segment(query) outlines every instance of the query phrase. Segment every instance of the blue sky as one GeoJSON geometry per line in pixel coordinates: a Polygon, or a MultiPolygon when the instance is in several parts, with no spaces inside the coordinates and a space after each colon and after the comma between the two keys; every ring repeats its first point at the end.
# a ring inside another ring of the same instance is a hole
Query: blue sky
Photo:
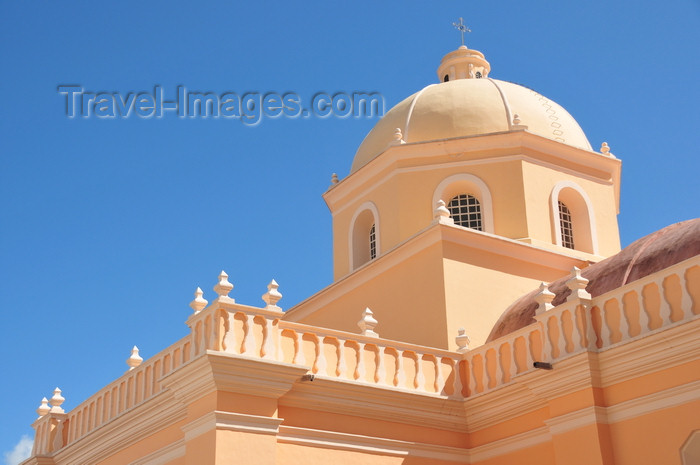
{"type": "Polygon", "coordinates": [[[346,177],[356,148],[377,120],[328,118],[266,119],[253,128],[231,119],[130,118],[126,119],[68,118],[58,84],[78,84],[87,90],[121,93],[151,91],[156,84],[173,96],[178,85],[209,92],[296,92],[305,99],[318,92],[376,91],[384,95],[388,108],[436,79],[435,71],[441,57],[459,45],[459,34],[450,24],[461,16],[472,29],[466,44],[485,53],[492,66],[491,77],[523,84],[562,104],[579,122],[596,149],[605,140],[623,163],[620,227],[623,245],[669,224],[698,216],[699,76],[700,4],[694,0],[557,2],[359,1],[348,4],[328,2],[134,2],[53,2],[36,0],[0,2],[0,77],[4,91],[0,114],[0,293],[4,298],[1,343],[5,374],[1,385],[0,453],[10,451],[30,429],[40,399],[61,386],[69,409],[124,372],[131,345],[138,344],[145,359],[185,335],[192,291],[199,285],[210,298],[219,271],[225,268],[236,287],[231,295],[241,302],[257,305],[271,277],[279,281],[285,309],[331,283],[331,220],[321,196],[334,172],[346,177]]]}

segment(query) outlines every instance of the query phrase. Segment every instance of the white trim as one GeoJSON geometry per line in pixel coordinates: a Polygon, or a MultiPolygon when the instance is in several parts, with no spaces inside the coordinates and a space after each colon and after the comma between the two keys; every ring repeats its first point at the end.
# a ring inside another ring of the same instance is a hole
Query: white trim
{"type": "MultiPolygon", "coordinates": [[[[452,185],[459,182],[468,182],[474,184],[480,191],[476,193],[481,204],[482,224],[485,232],[494,234],[494,221],[492,197],[489,189],[486,183],[480,178],[472,174],[466,173],[457,173],[449,176],[441,181],[434,191],[431,207],[431,212],[435,209],[437,202],[442,199],[445,203],[449,203],[450,199],[446,199],[442,198],[446,190],[452,185]]],[[[469,191],[464,193],[470,194],[469,191]]]]}
{"type": "Polygon", "coordinates": [[[690,402],[700,400],[700,381],[693,382],[673,387],[660,392],[656,392],[645,396],[633,399],[607,407],[607,415],[608,423],[615,423],[623,421],[681,405],[690,402]]]}
{"type": "Polygon", "coordinates": [[[495,80],[491,78],[485,78],[489,81],[495,86],[499,93],[503,102],[506,114],[507,122],[507,126],[511,131],[513,128],[513,115],[509,103],[505,94],[501,88],[495,80]]]}
{"type": "Polygon", "coordinates": [[[470,450],[470,456],[473,462],[478,463],[486,460],[504,455],[551,441],[551,435],[546,427],[541,427],[518,434],[475,447],[470,450]]]}
{"type": "Polygon", "coordinates": [[[348,237],[349,260],[350,268],[349,272],[355,271],[354,256],[354,248],[353,250],[354,237],[355,223],[360,214],[367,210],[368,210],[373,214],[375,227],[376,255],[378,258],[381,254],[381,231],[379,214],[376,205],[371,201],[366,201],[357,208],[350,222],[348,237]]]}
{"type": "Polygon", "coordinates": [[[548,427],[552,435],[557,435],[589,425],[599,423],[609,424],[605,407],[597,406],[592,406],[564,414],[559,416],[544,420],[548,427]]]}
{"type": "Polygon", "coordinates": [[[358,451],[365,453],[405,457],[409,456],[420,457],[436,460],[449,461],[461,463],[470,463],[468,449],[464,449],[441,445],[366,436],[360,435],[287,426],[281,426],[277,442],[282,443],[324,448],[329,449],[358,451]]]}
{"type": "Polygon", "coordinates": [[[263,416],[252,415],[221,411],[212,411],[190,422],[182,427],[185,437],[186,442],[196,437],[213,430],[224,430],[275,435],[279,432],[279,426],[283,421],[283,419],[263,416]]]}
{"type": "MultiPolygon", "coordinates": [[[[404,141],[408,142],[408,137],[410,122],[414,108],[416,104],[418,99],[424,91],[431,87],[432,87],[438,84],[431,84],[418,91],[415,96],[411,102],[409,109],[407,113],[406,120],[404,125],[403,138],[404,141]]],[[[376,156],[380,156],[383,152],[382,152],[376,156]]]]}
{"type": "MultiPolygon", "coordinates": [[[[597,229],[592,202],[587,194],[579,185],[574,182],[569,180],[565,180],[557,183],[552,190],[550,201],[553,221],[554,225],[555,242],[557,246],[562,246],[561,235],[561,229],[558,204],[559,196],[562,189],[569,188],[575,190],[581,197],[586,205],[590,228],[592,251],[592,255],[598,255],[598,250],[597,229]]],[[[572,206],[568,206],[570,210],[572,206]]]]}
{"type": "Polygon", "coordinates": [[[147,455],[130,463],[130,465],[164,465],[176,459],[184,456],[186,451],[184,440],[181,439],[170,444],[147,455]]]}

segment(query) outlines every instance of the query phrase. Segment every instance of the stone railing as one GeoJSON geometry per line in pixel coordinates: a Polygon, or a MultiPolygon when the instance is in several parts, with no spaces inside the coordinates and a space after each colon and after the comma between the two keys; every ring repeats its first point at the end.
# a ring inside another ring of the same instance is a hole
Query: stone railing
{"type": "Polygon", "coordinates": [[[247,357],[307,366],[313,376],[363,383],[383,388],[410,391],[418,394],[464,399],[481,395],[511,383],[515,378],[534,369],[534,362],[552,364],[585,351],[601,351],[672,327],[697,318],[700,313],[700,297],[690,291],[700,293],[700,257],[695,257],[594,298],[584,290],[588,281],[575,268],[567,285],[572,291],[566,302],[554,308],[551,303],[554,296],[543,283],[536,298],[539,303],[535,323],[470,351],[458,338],[459,352],[454,352],[379,338],[374,330],[377,324],[369,310],[365,310],[359,323],[362,334],[331,330],[282,320],[284,313],[276,304],[281,297],[273,280],[263,298],[267,305],[262,308],[238,304],[227,295],[233,287],[223,271],[215,288],[218,296],[209,306],[198,287],[192,307],[195,311],[187,321],[191,331],[190,335],[143,363],[128,361],[132,369],[66,414],[60,407],[63,400],[59,390],[50,401],[44,400],[38,411],[40,416],[34,424],[36,431],[34,455],[48,454],[70,444],[161,392],[159,379],[186,363],[211,351],[219,351],[247,357]]]}
{"type": "Polygon", "coordinates": [[[34,424],[36,435],[32,455],[44,455],[70,444],[115,418],[120,416],[153,397],[162,392],[160,378],[179,368],[190,359],[190,335],[186,337],[137,366],[130,369],[120,377],[106,386],[66,414],[60,406],[64,400],[61,396],[60,402],[51,402],[58,404],[42,414],[41,407],[36,411],[41,415],[34,424]]]}

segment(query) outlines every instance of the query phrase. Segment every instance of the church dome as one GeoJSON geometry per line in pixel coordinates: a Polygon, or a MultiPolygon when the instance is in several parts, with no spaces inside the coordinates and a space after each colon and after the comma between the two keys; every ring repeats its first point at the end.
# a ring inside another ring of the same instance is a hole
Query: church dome
{"type": "Polygon", "coordinates": [[[350,172],[355,172],[387,149],[394,140],[398,128],[405,143],[415,143],[504,132],[516,129],[526,129],[532,133],[584,149],[591,150],[591,146],[579,125],[563,107],[531,89],[509,82],[488,78],[490,67],[481,53],[463,46],[445,56],[437,72],[443,82],[430,85],[402,101],[385,114],[365,138],[357,151],[350,172]],[[515,114],[520,118],[514,124],[515,114]]]}
{"type": "MultiPolygon", "coordinates": [[[[617,254],[582,270],[581,275],[590,281],[585,289],[594,297],[598,296],[692,257],[700,254],[700,218],[674,224],[644,237],[634,242],[617,254]]],[[[534,318],[538,304],[534,298],[540,290],[533,290],[516,301],[503,313],[493,328],[487,340],[489,342],[518,330],[534,322],[534,318]]],[[[552,304],[556,306],[564,303],[571,292],[566,283],[570,275],[548,284],[548,289],[555,294],[552,304]]]]}

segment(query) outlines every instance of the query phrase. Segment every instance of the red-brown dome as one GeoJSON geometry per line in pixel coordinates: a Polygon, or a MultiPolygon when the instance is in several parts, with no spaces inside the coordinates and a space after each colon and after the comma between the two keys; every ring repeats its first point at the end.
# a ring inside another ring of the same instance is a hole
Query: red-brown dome
{"type": "MultiPolygon", "coordinates": [[[[582,270],[582,276],[589,280],[586,290],[594,297],[598,296],[626,284],[690,258],[700,253],[700,217],[671,225],[644,237],[634,242],[617,254],[582,270]]],[[[534,290],[517,300],[502,314],[489,335],[487,342],[494,340],[526,326],[534,322],[535,311],[538,305],[534,298],[539,290],[534,290]]],[[[571,291],[565,283],[571,276],[566,276],[549,284],[549,290],[555,294],[553,305],[564,303],[571,291]]]]}

